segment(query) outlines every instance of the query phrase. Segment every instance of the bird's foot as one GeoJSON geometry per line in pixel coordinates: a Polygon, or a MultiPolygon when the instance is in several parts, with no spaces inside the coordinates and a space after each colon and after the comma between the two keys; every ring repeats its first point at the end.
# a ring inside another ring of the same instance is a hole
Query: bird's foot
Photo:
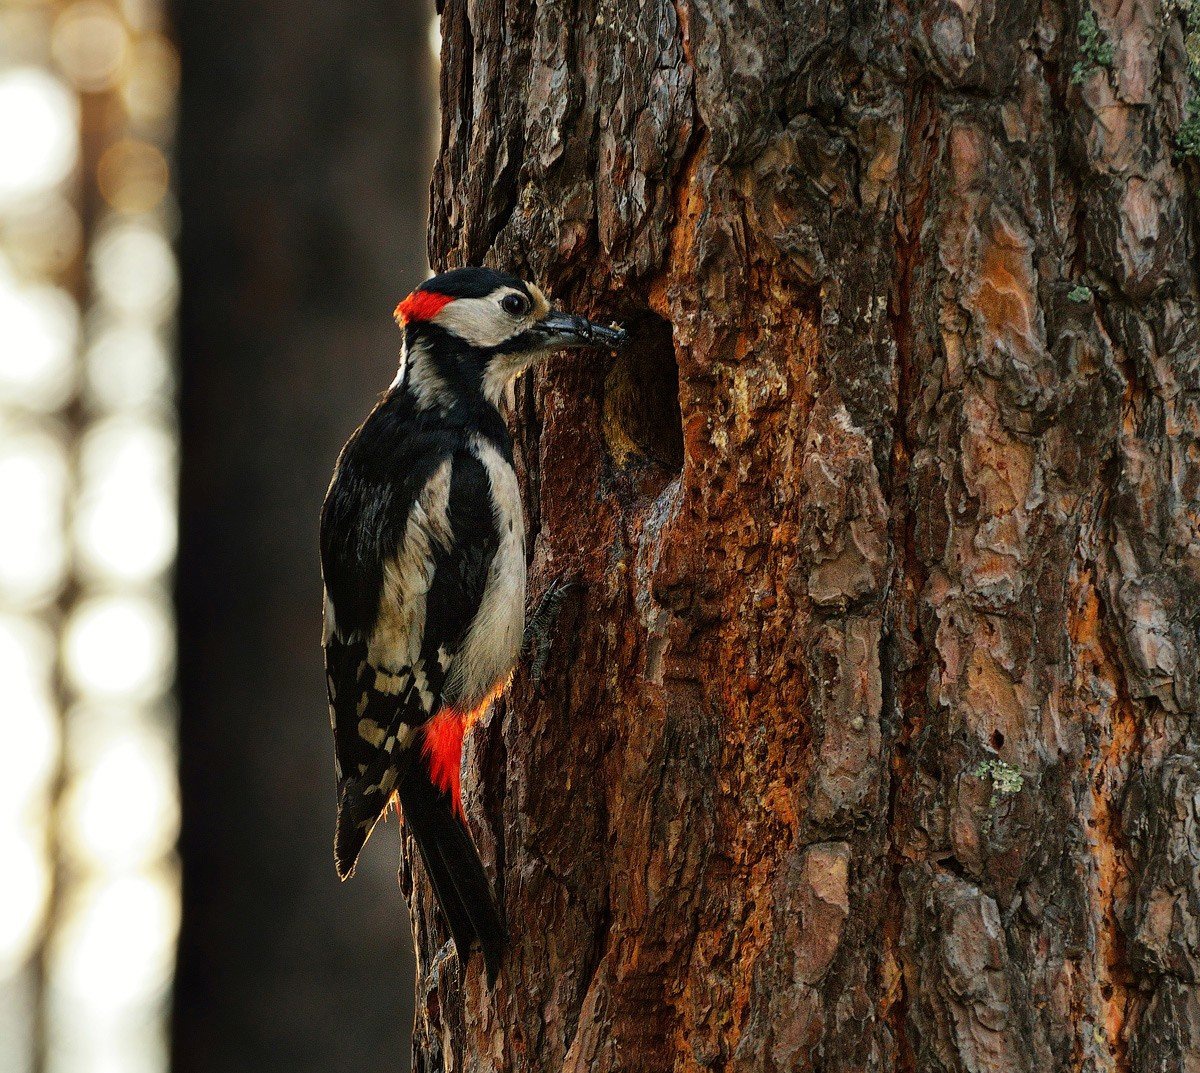
{"type": "Polygon", "coordinates": [[[442,969],[448,960],[457,956],[456,949],[453,940],[448,940],[436,953],[430,964],[427,977],[433,988],[437,987],[442,969]]]}
{"type": "Polygon", "coordinates": [[[571,591],[579,587],[578,574],[562,576],[554,580],[543,593],[529,617],[524,636],[524,648],[530,658],[530,678],[535,683],[540,681],[549,658],[552,641],[552,633],[564,601],[571,591]]]}

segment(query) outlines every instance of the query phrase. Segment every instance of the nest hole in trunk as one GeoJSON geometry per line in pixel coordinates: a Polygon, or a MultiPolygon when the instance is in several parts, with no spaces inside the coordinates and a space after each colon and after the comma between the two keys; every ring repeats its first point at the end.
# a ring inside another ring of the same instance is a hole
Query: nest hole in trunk
{"type": "Polygon", "coordinates": [[[621,319],[630,339],[618,353],[604,383],[604,434],[609,453],[618,466],[652,463],[666,470],[664,483],[682,470],[684,455],[682,417],[679,399],[679,374],[670,322],[647,309],[621,319]]]}

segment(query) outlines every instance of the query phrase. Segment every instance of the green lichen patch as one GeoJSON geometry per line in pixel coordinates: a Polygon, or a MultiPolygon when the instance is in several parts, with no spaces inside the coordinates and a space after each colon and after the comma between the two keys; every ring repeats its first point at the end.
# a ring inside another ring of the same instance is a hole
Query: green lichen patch
{"type": "Polygon", "coordinates": [[[1079,284],[1072,288],[1067,295],[1068,300],[1080,304],[1088,302],[1092,297],[1092,291],[1087,285],[1079,284]]]}
{"type": "Polygon", "coordinates": [[[1164,0],[1164,19],[1170,19],[1178,15],[1184,19],[1185,49],[1188,60],[1189,73],[1194,85],[1200,82],[1200,0],[1164,0]]]}
{"type": "Polygon", "coordinates": [[[1200,2],[1194,2],[1189,5],[1186,24],[1185,49],[1188,60],[1188,72],[1194,88],[1200,87],[1200,2]]]}
{"type": "Polygon", "coordinates": [[[989,808],[994,808],[1002,796],[1011,796],[1019,792],[1023,786],[1023,777],[1019,770],[1001,760],[993,758],[982,761],[976,766],[972,773],[977,778],[991,778],[992,792],[989,803],[989,808]]]}
{"type": "Polygon", "coordinates": [[[1189,103],[1186,116],[1176,135],[1176,147],[1182,156],[1200,159],[1200,103],[1194,98],[1189,103]]]}
{"type": "Polygon", "coordinates": [[[1081,57],[1072,68],[1071,82],[1076,85],[1081,85],[1098,67],[1111,68],[1114,58],[1114,47],[1099,26],[1094,12],[1089,7],[1080,18],[1077,29],[1081,57]]]}
{"type": "Polygon", "coordinates": [[[1166,0],[1164,7],[1164,16],[1169,18],[1179,14],[1184,18],[1184,43],[1188,64],[1188,78],[1191,97],[1187,105],[1183,120],[1175,137],[1176,150],[1180,156],[1200,159],[1200,0],[1166,0]]]}

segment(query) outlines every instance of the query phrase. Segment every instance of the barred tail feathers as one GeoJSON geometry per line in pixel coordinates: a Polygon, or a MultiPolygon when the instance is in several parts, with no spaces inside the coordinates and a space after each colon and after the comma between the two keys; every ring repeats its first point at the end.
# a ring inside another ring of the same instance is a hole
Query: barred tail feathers
{"type": "Polygon", "coordinates": [[[464,713],[445,707],[424,725],[422,745],[396,757],[400,768],[389,765],[381,780],[375,770],[340,783],[335,859],[340,878],[351,876],[359,853],[394,793],[398,798],[404,827],[413,835],[438,902],[463,965],[474,947],[482,948],[489,984],[495,983],[507,935],[485,871],[465,821],[461,787],[461,764],[464,735],[477,712],[464,713]]]}
{"type": "MultiPolygon", "coordinates": [[[[345,880],[352,875],[359,855],[376,824],[385,813],[387,804],[392,795],[391,784],[385,788],[369,777],[343,778],[338,785],[338,803],[334,851],[336,871],[340,879],[345,880]]],[[[382,781],[393,784],[396,776],[395,768],[390,768],[382,781]]]]}

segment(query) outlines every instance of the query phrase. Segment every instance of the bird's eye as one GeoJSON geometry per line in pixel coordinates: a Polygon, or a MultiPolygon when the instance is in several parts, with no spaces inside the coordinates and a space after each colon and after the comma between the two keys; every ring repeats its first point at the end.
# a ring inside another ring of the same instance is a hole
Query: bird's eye
{"type": "Polygon", "coordinates": [[[510,315],[514,317],[520,317],[526,314],[529,308],[529,300],[522,295],[514,293],[510,293],[503,298],[500,303],[503,310],[510,315]]]}

